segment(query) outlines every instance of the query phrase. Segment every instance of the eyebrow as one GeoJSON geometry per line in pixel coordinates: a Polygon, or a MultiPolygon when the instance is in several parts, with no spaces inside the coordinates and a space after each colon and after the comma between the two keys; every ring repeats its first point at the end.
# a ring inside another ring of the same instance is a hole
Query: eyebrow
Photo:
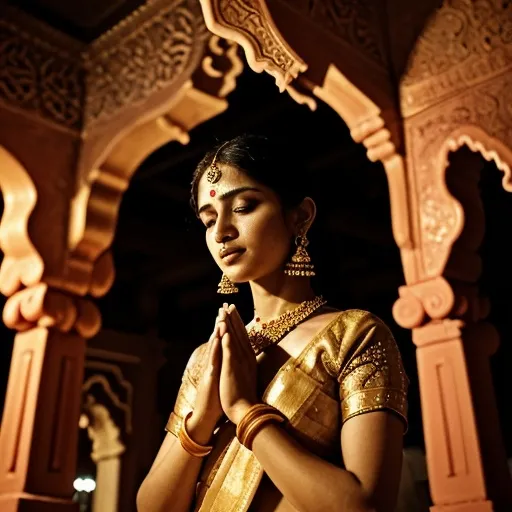
{"type": "MultiPolygon", "coordinates": [[[[217,198],[222,201],[223,201],[235,196],[243,192],[252,191],[261,192],[258,188],[252,187],[247,186],[245,187],[236,188],[222,194],[217,198]]],[[[209,203],[202,206],[198,211],[198,216],[205,210],[213,206],[209,203]]]]}

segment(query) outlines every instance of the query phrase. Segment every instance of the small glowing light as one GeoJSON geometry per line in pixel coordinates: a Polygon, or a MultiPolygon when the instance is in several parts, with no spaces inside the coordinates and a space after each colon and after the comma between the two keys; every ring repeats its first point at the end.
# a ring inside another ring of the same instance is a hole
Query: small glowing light
{"type": "Polygon", "coordinates": [[[82,413],[79,419],[79,428],[84,429],[88,427],[89,425],[89,419],[87,415],[82,413]]]}
{"type": "Polygon", "coordinates": [[[89,493],[94,491],[96,487],[96,482],[91,478],[86,478],[88,477],[84,478],[76,478],[74,481],[73,485],[75,490],[79,492],[85,492],[89,493]]]}

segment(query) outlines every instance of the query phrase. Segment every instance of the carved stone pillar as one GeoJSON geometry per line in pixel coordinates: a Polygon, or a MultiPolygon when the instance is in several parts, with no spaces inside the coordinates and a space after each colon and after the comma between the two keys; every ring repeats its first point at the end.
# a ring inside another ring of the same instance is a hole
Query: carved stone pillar
{"type": "Polygon", "coordinates": [[[478,184],[483,158],[494,161],[504,173],[503,184],[506,190],[512,191],[511,167],[512,161],[512,116],[509,108],[512,83],[512,42],[505,32],[512,19],[511,5],[499,1],[454,3],[447,1],[429,20],[410,57],[408,69],[402,78],[400,97],[405,129],[409,192],[413,224],[416,279],[408,281],[394,307],[394,316],[398,323],[413,330],[413,339],[416,344],[430,485],[435,510],[506,511],[512,507],[512,489],[499,424],[489,366],[489,358],[498,348],[498,337],[494,328],[483,321],[489,312],[489,302],[480,296],[478,282],[482,264],[477,252],[483,238],[484,222],[478,184]]]}
{"type": "Polygon", "coordinates": [[[0,227],[0,244],[5,256],[0,269],[0,291],[9,297],[2,317],[7,326],[17,330],[0,437],[0,510],[7,512],[19,510],[42,512],[77,508],[71,501],[86,338],[95,335],[100,327],[100,315],[91,298],[103,295],[112,285],[114,271],[109,247],[114,234],[120,200],[139,164],[156,148],[174,139],[187,144],[190,129],[227,108],[226,96],[233,88],[242,67],[236,53],[236,45],[211,38],[205,29],[198,3],[193,0],[174,2],[158,0],[146,4],[88,46],[63,35],[12,8],[2,6],[0,25],[0,59],[3,71],[0,90],[0,181],[5,207],[0,227]]]}
{"type": "MultiPolygon", "coordinates": [[[[100,316],[92,302],[49,284],[57,273],[59,262],[57,257],[63,258],[65,239],[60,239],[66,219],[56,214],[63,201],[56,200],[55,210],[36,208],[37,201],[45,202],[44,188],[37,190],[28,171],[4,148],[0,148],[1,184],[6,206],[0,229],[0,236],[5,256],[0,271],[0,290],[9,297],[4,310],[3,319],[6,325],[19,331],[15,339],[0,438],[1,465],[0,470],[0,508],[5,511],[26,510],[60,510],[75,508],[70,500],[76,460],[77,423],[80,409],[85,339],[96,333],[100,325],[100,316]],[[46,223],[46,243],[31,242],[29,217],[41,229],[46,223]]],[[[106,254],[91,264],[88,281],[68,280],[68,288],[84,286],[88,290],[98,294],[110,287],[113,271],[110,256],[106,254]]]]}

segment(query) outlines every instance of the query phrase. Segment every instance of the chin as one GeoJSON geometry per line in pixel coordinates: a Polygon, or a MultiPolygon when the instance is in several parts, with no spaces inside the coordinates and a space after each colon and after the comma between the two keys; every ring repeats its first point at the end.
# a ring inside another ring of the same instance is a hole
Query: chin
{"type": "Polygon", "coordinates": [[[223,269],[224,273],[232,283],[245,283],[254,279],[254,276],[259,274],[254,268],[250,268],[253,266],[243,265],[238,266],[231,266],[223,269]]]}
{"type": "Polygon", "coordinates": [[[274,273],[277,269],[271,269],[267,271],[262,272],[261,269],[256,270],[254,269],[244,268],[242,269],[229,269],[224,272],[231,282],[240,284],[245,283],[252,281],[257,281],[269,275],[274,273]]]}
{"type": "Polygon", "coordinates": [[[224,271],[224,273],[228,278],[231,282],[239,284],[248,282],[248,281],[252,280],[250,273],[248,276],[246,272],[238,272],[231,269],[227,271],[224,271]]]}

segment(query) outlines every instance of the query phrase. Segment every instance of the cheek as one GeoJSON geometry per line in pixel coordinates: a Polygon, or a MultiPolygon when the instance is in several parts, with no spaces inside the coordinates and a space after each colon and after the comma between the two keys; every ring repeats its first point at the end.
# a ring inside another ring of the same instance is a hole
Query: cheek
{"type": "Polygon", "coordinates": [[[255,222],[249,230],[249,237],[253,239],[256,244],[254,249],[264,257],[280,260],[287,256],[289,251],[289,234],[283,220],[279,217],[275,215],[267,215],[255,222]]]}

